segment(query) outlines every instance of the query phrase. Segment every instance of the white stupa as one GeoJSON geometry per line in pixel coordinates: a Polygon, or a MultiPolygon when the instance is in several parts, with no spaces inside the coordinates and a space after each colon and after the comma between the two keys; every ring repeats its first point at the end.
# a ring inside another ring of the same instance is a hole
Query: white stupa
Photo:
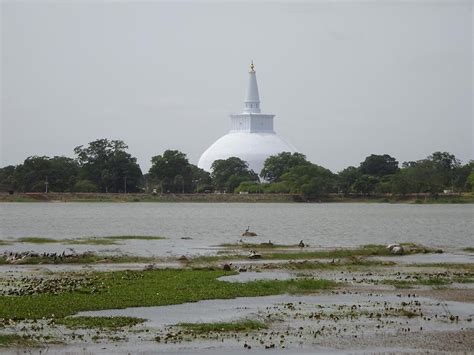
{"type": "Polygon", "coordinates": [[[298,152],[295,148],[277,135],[274,130],[273,120],[275,115],[261,113],[259,96],[255,68],[252,61],[249,73],[249,82],[246,97],[244,103],[244,109],[242,113],[230,115],[231,125],[229,133],[221,137],[204,152],[200,158],[197,166],[211,173],[211,167],[214,161],[220,159],[226,159],[230,157],[237,157],[247,162],[252,170],[258,174],[260,174],[265,161],[269,156],[284,152],[298,152]]]}

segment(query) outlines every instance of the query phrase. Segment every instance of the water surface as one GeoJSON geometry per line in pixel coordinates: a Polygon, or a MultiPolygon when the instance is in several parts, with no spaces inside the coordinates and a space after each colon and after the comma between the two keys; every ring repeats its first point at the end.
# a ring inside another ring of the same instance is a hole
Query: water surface
{"type": "MultiPolygon", "coordinates": [[[[241,239],[240,234],[248,227],[258,233],[258,237],[245,239],[250,242],[261,242],[270,240],[275,243],[292,244],[303,240],[313,246],[331,247],[336,246],[346,247],[367,244],[383,244],[397,242],[417,242],[428,246],[445,248],[474,246],[474,205],[431,205],[356,203],[323,203],[319,204],[291,203],[235,203],[231,204],[223,203],[1,203],[0,208],[0,239],[36,236],[60,239],[90,236],[137,235],[156,235],[166,237],[166,240],[125,242],[118,246],[100,246],[104,250],[122,250],[147,255],[200,254],[221,243],[235,243],[241,239]]],[[[76,249],[91,249],[91,246],[81,246],[76,249]]],[[[22,248],[32,247],[24,244],[22,248]]]]}

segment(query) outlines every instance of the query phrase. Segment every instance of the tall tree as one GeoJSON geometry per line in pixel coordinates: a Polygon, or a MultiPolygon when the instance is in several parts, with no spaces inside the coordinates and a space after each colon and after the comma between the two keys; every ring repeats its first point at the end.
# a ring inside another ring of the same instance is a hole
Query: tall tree
{"type": "Polygon", "coordinates": [[[225,190],[229,192],[233,192],[235,188],[245,181],[251,181],[255,182],[259,181],[258,175],[254,171],[249,169],[247,162],[244,161],[237,157],[231,157],[225,160],[223,159],[214,161],[211,167],[212,170],[211,177],[216,188],[220,190],[225,190]]]}
{"type": "Polygon", "coordinates": [[[210,173],[196,166],[197,165],[190,164],[191,169],[192,183],[192,191],[195,192],[200,192],[209,191],[213,189],[212,185],[212,181],[210,173]]]}
{"type": "Polygon", "coordinates": [[[381,177],[383,176],[395,174],[399,169],[398,165],[398,161],[394,158],[387,154],[382,155],[378,155],[372,154],[365,159],[360,165],[360,170],[362,174],[381,177]]]}
{"type": "Polygon", "coordinates": [[[149,171],[149,175],[158,182],[164,191],[179,192],[192,192],[192,168],[185,154],[176,150],[166,150],[163,154],[152,157],[151,161],[152,165],[149,171]]]}
{"type": "Polygon", "coordinates": [[[276,155],[271,156],[265,160],[261,175],[263,179],[269,182],[275,182],[279,180],[283,174],[287,172],[292,168],[296,166],[303,165],[310,165],[311,163],[306,160],[306,156],[300,153],[283,152],[276,155]]]}
{"type": "Polygon", "coordinates": [[[101,192],[136,192],[140,190],[140,185],[142,173],[135,157],[126,152],[127,146],[123,141],[118,140],[99,139],[89,143],[88,147],[78,146],[74,150],[81,168],[80,178],[94,183],[101,192]]]}
{"type": "Polygon", "coordinates": [[[48,191],[63,192],[72,191],[77,178],[79,168],[77,162],[70,158],[62,156],[58,156],[51,158],[44,156],[32,156],[27,158],[24,162],[16,167],[14,175],[14,180],[18,189],[25,192],[42,192],[46,190],[46,183],[48,187],[48,191]]]}
{"type": "Polygon", "coordinates": [[[16,167],[12,165],[11,165],[1,168],[0,169],[0,191],[13,191],[17,189],[18,187],[18,182],[16,181],[15,174],[16,167]]]}
{"type": "Polygon", "coordinates": [[[352,166],[350,166],[338,173],[338,192],[347,193],[351,192],[354,184],[361,175],[360,169],[352,166]]]}
{"type": "Polygon", "coordinates": [[[311,164],[307,165],[299,165],[292,168],[287,173],[283,174],[281,178],[282,182],[286,183],[292,193],[302,193],[308,197],[317,197],[326,194],[335,190],[336,180],[336,176],[329,170],[315,164],[311,164]]]}
{"type": "Polygon", "coordinates": [[[442,179],[442,184],[447,188],[454,188],[455,171],[461,166],[461,162],[454,155],[447,152],[441,152],[437,151],[430,155],[427,159],[433,163],[433,167],[437,172],[438,178],[442,179]]]}

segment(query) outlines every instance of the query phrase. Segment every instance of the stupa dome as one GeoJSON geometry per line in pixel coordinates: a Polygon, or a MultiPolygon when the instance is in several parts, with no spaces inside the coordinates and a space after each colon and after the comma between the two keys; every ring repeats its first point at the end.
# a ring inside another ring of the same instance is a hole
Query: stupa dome
{"type": "Polygon", "coordinates": [[[198,167],[210,172],[212,164],[215,160],[224,159],[231,157],[237,157],[245,161],[249,164],[249,168],[258,174],[260,174],[265,161],[269,156],[278,154],[282,152],[289,152],[293,153],[298,151],[292,145],[286,142],[276,134],[273,128],[273,114],[263,114],[260,110],[260,102],[256,74],[253,63],[249,72],[249,81],[244,109],[241,114],[231,115],[231,128],[228,134],[221,137],[206,150],[201,156],[198,163],[198,167]]]}

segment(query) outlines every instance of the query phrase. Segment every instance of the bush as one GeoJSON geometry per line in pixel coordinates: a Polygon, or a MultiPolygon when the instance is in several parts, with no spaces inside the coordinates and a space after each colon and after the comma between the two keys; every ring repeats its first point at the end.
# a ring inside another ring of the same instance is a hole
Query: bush
{"type": "Polygon", "coordinates": [[[264,189],[263,188],[262,184],[253,182],[254,181],[244,181],[236,188],[234,192],[237,193],[243,192],[254,193],[262,193],[264,189]]]}
{"type": "Polygon", "coordinates": [[[273,182],[275,183],[265,184],[263,187],[265,193],[289,193],[290,191],[290,189],[286,182],[273,182]]]}

